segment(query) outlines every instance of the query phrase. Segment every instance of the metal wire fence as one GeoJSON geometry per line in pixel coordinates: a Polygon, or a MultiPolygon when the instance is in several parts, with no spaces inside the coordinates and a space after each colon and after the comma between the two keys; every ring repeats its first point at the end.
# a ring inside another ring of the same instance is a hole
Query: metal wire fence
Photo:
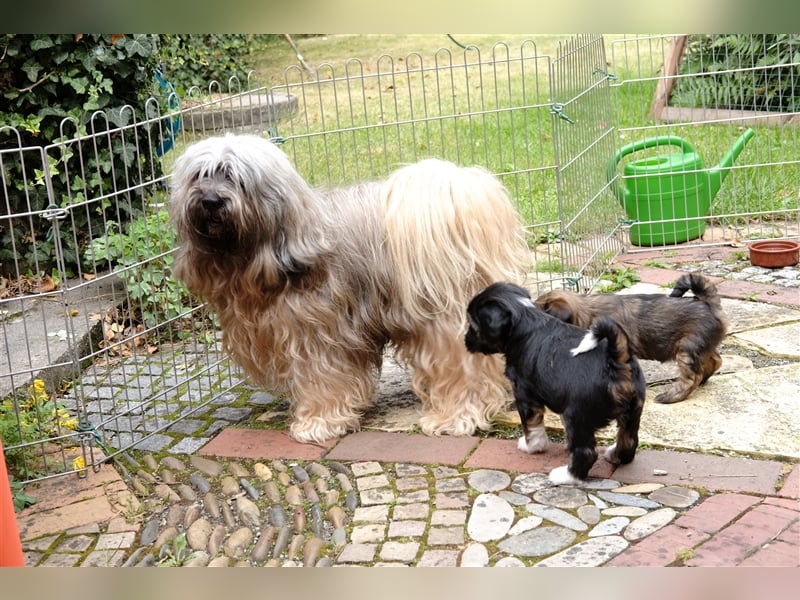
{"type": "MultiPolygon", "coordinates": [[[[236,79],[190,90],[184,97],[151,98],[140,111],[127,106],[126,126],[115,126],[102,114],[94,115],[83,134],[66,121],[63,138],[43,147],[23,147],[15,130],[0,127],[0,166],[5,210],[0,209],[0,228],[18,228],[40,254],[11,249],[5,261],[0,297],[0,398],[0,432],[16,478],[26,480],[84,471],[130,448],[168,448],[166,432],[189,425],[209,437],[226,421],[253,391],[240,371],[222,354],[214,315],[169,276],[175,239],[166,219],[169,177],[174,158],[192,141],[226,132],[255,133],[277,141],[312,185],[329,186],[382,177],[399,165],[432,156],[487,167],[504,181],[524,221],[531,249],[531,280],[542,291],[562,285],[588,291],[619,252],[630,245],[631,221],[615,191],[621,177],[607,171],[619,146],[644,136],[686,133],[711,160],[740,133],[734,117],[707,125],[696,119],[686,124],[647,116],[657,86],[670,74],[660,74],[674,37],[634,37],[613,41],[609,57],[603,36],[583,35],[563,41],[552,56],[540,53],[533,39],[513,47],[500,42],[485,50],[471,45],[456,53],[444,48],[430,55],[382,56],[373,65],[353,58],[340,69],[322,64],[311,78],[305,69],[288,67],[282,80],[265,85],[236,79]],[[10,197],[20,193],[29,198],[42,194],[46,201],[12,214],[10,197]],[[107,162],[104,148],[131,148],[123,162],[107,162]],[[5,174],[10,164],[24,165],[22,180],[9,180],[5,174]],[[56,187],[53,170],[71,168],[56,187]],[[92,180],[107,180],[113,170],[115,185],[92,185],[92,180]]],[[[726,241],[734,228],[739,236],[786,234],[797,225],[798,163],[796,126],[769,127],[759,127],[712,206],[704,244],[726,241]]]]}

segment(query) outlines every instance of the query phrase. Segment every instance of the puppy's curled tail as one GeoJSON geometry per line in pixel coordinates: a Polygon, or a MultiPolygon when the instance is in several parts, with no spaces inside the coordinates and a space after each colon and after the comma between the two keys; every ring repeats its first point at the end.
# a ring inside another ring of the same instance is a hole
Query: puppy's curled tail
{"type": "Polygon", "coordinates": [[[632,355],[628,337],[621,327],[613,320],[607,317],[599,317],[592,326],[579,345],[570,351],[573,356],[592,350],[604,339],[608,341],[607,349],[609,360],[618,365],[626,365],[631,361],[632,355]]]}
{"type": "Polygon", "coordinates": [[[676,283],[670,297],[683,297],[687,291],[691,290],[695,297],[710,305],[717,307],[721,305],[714,283],[702,275],[695,273],[688,273],[681,276],[676,283]]]}

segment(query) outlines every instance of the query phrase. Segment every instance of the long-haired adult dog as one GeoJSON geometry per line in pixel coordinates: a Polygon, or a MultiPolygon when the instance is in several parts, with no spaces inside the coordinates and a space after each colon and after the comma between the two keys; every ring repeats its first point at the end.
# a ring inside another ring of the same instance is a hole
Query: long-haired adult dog
{"type": "Polygon", "coordinates": [[[663,362],[675,359],[680,376],[674,384],[655,397],[655,402],[668,404],[682,401],[721,367],[722,360],[717,348],[727,333],[727,320],[713,282],[700,274],[690,273],[681,275],[669,296],[660,294],[601,294],[583,295],[573,292],[555,290],[539,296],[535,301],[536,305],[557,318],[584,328],[588,327],[599,317],[606,316],[615,320],[628,334],[634,353],[638,358],[663,362]],[[690,289],[694,297],[683,297],[690,289]]]}
{"type": "Polygon", "coordinates": [[[638,445],[638,431],[645,395],[645,381],[638,362],[632,354],[625,333],[613,320],[601,318],[588,331],[566,323],[535,307],[526,289],[510,283],[496,283],[490,285],[474,297],[468,305],[468,328],[464,343],[470,352],[505,355],[507,377],[511,382],[523,432],[518,444],[520,450],[530,453],[543,452],[549,443],[543,424],[545,406],[560,415],[565,428],[570,459],[569,465],[551,470],[549,477],[554,484],[566,484],[585,479],[597,458],[595,432],[615,420],[617,424],[616,443],[606,450],[605,458],[615,464],[632,462],[638,445]]]}
{"type": "Polygon", "coordinates": [[[228,135],[191,144],[175,163],[170,211],[180,242],[173,273],[217,311],[223,332],[223,345],[254,381],[277,392],[288,392],[293,419],[289,433],[298,441],[319,443],[357,428],[361,413],[372,403],[385,349],[393,348],[399,361],[413,368],[412,389],[422,401],[421,429],[427,434],[468,435],[488,426],[492,416],[511,401],[500,360],[467,354],[462,341],[464,312],[471,294],[494,280],[523,280],[530,260],[519,219],[505,187],[487,170],[431,159],[399,168],[384,180],[328,190],[312,189],[277,146],[258,136],[228,135]]]}

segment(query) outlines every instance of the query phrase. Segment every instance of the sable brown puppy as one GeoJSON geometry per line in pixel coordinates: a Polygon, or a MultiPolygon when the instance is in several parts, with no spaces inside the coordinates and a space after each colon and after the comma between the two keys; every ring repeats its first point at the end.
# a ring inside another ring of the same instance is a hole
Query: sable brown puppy
{"type": "Polygon", "coordinates": [[[523,280],[530,260],[520,221],[505,187],[487,170],[431,159],[399,167],[385,179],[332,189],[314,189],[301,177],[284,152],[269,140],[251,135],[231,135],[206,139],[189,146],[177,160],[173,174],[170,214],[181,241],[174,263],[174,273],[190,290],[207,301],[220,318],[224,346],[254,381],[275,392],[288,392],[293,419],[289,433],[300,442],[322,442],[358,428],[361,413],[371,404],[385,351],[390,350],[412,371],[412,389],[422,402],[421,429],[427,434],[469,435],[488,426],[493,415],[510,404],[509,388],[500,358],[470,355],[463,346],[463,320],[468,300],[482,287],[499,279],[523,280]]]}
{"type": "Polygon", "coordinates": [[[626,335],[614,321],[604,318],[598,319],[589,332],[555,318],[534,306],[527,289],[508,283],[494,283],[472,298],[467,310],[469,324],[464,343],[470,352],[504,354],[506,363],[506,375],[511,381],[524,435],[519,439],[518,448],[528,453],[543,452],[548,442],[543,423],[545,407],[561,415],[567,438],[567,446],[571,456],[569,466],[555,468],[548,476],[556,484],[575,483],[586,478],[597,457],[595,432],[615,419],[618,427],[616,444],[606,451],[605,458],[615,464],[632,462],[638,443],[638,431],[645,394],[645,382],[637,360],[631,353],[626,335]]]}
{"type": "Polygon", "coordinates": [[[713,283],[700,274],[690,273],[681,276],[669,296],[658,294],[601,294],[585,295],[556,289],[540,296],[534,301],[538,307],[561,320],[586,328],[602,316],[611,317],[627,332],[634,353],[638,358],[663,362],[675,359],[679,370],[679,378],[675,384],[656,396],[655,401],[666,404],[683,401],[701,384],[720,368],[722,360],[717,349],[727,333],[727,321],[713,283]],[[690,289],[695,297],[683,297],[690,289]]]}

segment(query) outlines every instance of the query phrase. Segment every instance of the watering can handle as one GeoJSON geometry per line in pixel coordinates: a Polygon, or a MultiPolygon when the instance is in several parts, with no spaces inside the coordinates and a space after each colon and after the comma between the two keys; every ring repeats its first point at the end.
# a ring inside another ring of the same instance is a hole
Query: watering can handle
{"type": "MultiPolygon", "coordinates": [[[[607,182],[611,183],[615,179],[616,175],[617,166],[624,157],[634,152],[652,147],[663,146],[675,146],[680,147],[683,153],[693,153],[694,149],[689,142],[680,137],[667,135],[648,138],[631,143],[619,149],[607,166],[607,182]]],[[[623,203],[624,193],[618,182],[614,182],[614,193],[623,203]]]]}

